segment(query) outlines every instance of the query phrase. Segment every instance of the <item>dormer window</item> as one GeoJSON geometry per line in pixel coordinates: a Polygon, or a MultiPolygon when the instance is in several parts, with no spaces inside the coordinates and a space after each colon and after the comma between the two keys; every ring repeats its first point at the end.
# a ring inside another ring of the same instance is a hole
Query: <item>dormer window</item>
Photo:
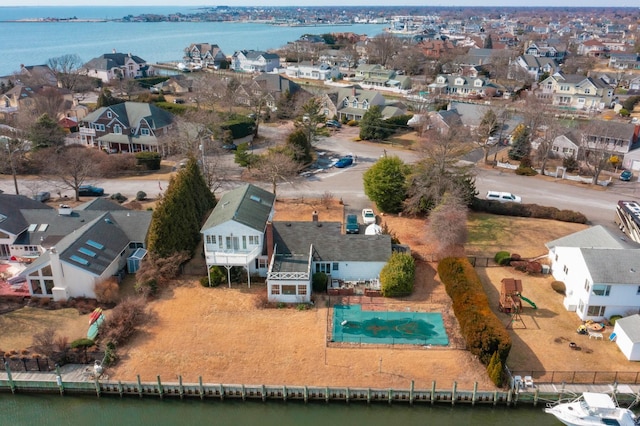
{"type": "Polygon", "coordinates": [[[478,79],[474,81],[474,86],[477,87],[482,87],[482,80],[478,79]]]}
{"type": "Polygon", "coordinates": [[[357,108],[358,107],[358,103],[357,99],[354,99],[352,102],[352,106],[353,108],[357,108]]]}
{"type": "Polygon", "coordinates": [[[458,85],[459,86],[464,84],[464,80],[461,78],[457,78],[455,81],[455,85],[458,85]]]}
{"type": "Polygon", "coordinates": [[[143,128],[140,130],[140,134],[144,136],[149,136],[150,134],[150,130],[147,128],[143,128]]]}
{"type": "Polygon", "coordinates": [[[348,98],[345,98],[343,104],[343,105],[345,108],[349,106],[349,102],[348,98]]]}
{"type": "Polygon", "coordinates": [[[363,109],[368,109],[369,105],[368,101],[364,100],[362,105],[363,109]]]}
{"type": "Polygon", "coordinates": [[[113,128],[113,133],[116,134],[122,134],[122,128],[119,124],[115,124],[113,128]]]}

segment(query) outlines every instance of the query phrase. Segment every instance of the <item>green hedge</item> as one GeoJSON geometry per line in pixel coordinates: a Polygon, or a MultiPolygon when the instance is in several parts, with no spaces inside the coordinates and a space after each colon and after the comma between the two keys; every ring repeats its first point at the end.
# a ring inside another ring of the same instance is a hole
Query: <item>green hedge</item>
{"type": "Polygon", "coordinates": [[[380,273],[381,292],[384,297],[394,297],[408,295],[412,293],[414,284],[415,274],[415,260],[408,254],[395,252],[383,268],[380,273]]]}
{"type": "Polygon", "coordinates": [[[494,260],[497,264],[502,265],[508,265],[508,264],[511,259],[511,255],[509,252],[505,251],[498,251],[494,257],[494,260]]]}
{"type": "Polygon", "coordinates": [[[465,339],[468,350],[479,358],[483,364],[488,365],[493,355],[497,352],[500,362],[504,365],[509,354],[512,344],[510,337],[506,330],[505,326],[496,316],[490,308],[488,299],[483,289],[480,279],[473,267],[466,258],[446,258],[438,263],[438,274],[452,300],[454,313],[460,325],[461,331],[465,339]]]}
{"type": "Polygon", "coordinates": [[[220,125],[221,128],[223,131],[228,130],[232,133],[234,139],[239,139],[253,134],[255,124],[253,119],[247,116],[241,115],[235,115],[220,125]]]}
{"type": "Polygon", "coordinates": [[[139,152],[135,154],[135,157],[138,165],[144,166],[148,170],[159,170],[161,165],[161,155],[156,152],[143,151],[145,152],[139,152]]]}
{"type": "Polygon", "coordinates": [[[568,210],[561,210],[555,207],[543,206],[535,204],[509,203],[502,203],[497,201],[474,198],[471,205],[472,210],[478,212],[483,212],[500,215],[546,219],[550,219],[567,222],[586,224],[588,220],[586,216],[579,212],[568,210]]]}
{"type": "Polygon", "coordinates": [[[321,293],[326,292],[328,284],[328,277],[326,273],[322,272],[317,272],[312,275],[312,288],[313,292],[321,293]]]}

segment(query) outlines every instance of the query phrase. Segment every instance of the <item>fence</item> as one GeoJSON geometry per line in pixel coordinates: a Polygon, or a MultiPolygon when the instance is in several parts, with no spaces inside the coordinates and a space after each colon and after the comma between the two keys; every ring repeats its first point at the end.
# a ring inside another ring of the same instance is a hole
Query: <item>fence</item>
{"type": "MultiPolygon", "coordinates": [[[[56,363],[47,357],[22,356],[18,355],[7,357],[0,355],[1,360],[0,365],[0,371],[6,371],[7,367],[12,371],[17,372],[46,372],[54,370],[56,363]]],[[[77,352],[70,352],[64,355],[66,362],[73,364],[93,364],[96,360],[101,361],[104,357],[104,351],[89,351],[85,353],[82,350],[77,352]]]]}
{"type": "Polygon", "coordinates": [[[530,376],[538,382],[542,382],[552,384],[599,384],[620,383],[631,384],[635,385],[640,384],[640,372],[636,371],[614,371],[610,372],[604,371],[555,371],[517,370],[510,373],[514,376],[516,375],[523,376],[530,376]]]}

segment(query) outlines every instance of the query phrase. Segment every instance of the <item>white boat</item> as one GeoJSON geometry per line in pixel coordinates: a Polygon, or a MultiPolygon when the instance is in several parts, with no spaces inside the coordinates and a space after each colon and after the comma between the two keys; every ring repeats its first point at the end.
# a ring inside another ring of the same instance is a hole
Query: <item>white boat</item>
{"type": "Polygon", "coordinates": [[[579,397],[570,402],[550,404],[545,408],[545,412],[553,415],[561,422],[566,425],[571,426],[610,425],[627,426],[638,426],[639,420],[636,416],[630,409],[622,408],[617,405],[612,397],[607,394],[601,393],[585,392],[579,397]]]}

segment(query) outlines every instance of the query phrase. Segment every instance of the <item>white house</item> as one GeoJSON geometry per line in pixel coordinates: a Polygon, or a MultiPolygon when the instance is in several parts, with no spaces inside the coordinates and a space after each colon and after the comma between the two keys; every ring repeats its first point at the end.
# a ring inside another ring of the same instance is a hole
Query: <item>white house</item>
{"type": "Polygon", "coordinates": [[[250,275],[254,273],[266,278],[268,297],[269,302],[303,303],[311,301],[313,273],[324,272],[334,279],[350,281],[364,281],[378,279],[381,270],[391,255],[392,245],[390,235],[347,235],[342,233],[342,225],[338,222],[272,222],[274,211],[273,207],[275,198],[273,194],[255,186],[248,184],[224,194],[202,228],[206,262],[208,267],[216,265],[229,269],[234,266],[244,267],[250,275]]]}
{"type": "Polygon", "coordinates": [[[76,297],[95,298],[94,286],[113,276],[124,273],[128,256],[138,248],[143,248],[151,218],[151,212],[130,210],[108,200],[97,199],[74,208],[63,205],[58,209],[28,205],[22,196],[0,194],[0,220],[1,234],[9,235],[12,240],[2,251],[3,256],[27,263],[18,275],[11,278],[12,282],[26,282],[30,297],[51,298],[56,301],[76,297]]]}
{"type": "Polygon", "coordinates": [[[123,79],[130,79],[143,77],[147,77],[155,75],[155,70],[151,65],[147,64],[145,60],[135,55],[122,53],[119,53],[114,50],[111,54],[104,54],[99,57],[92,59],[81,67],[81,70],[90,77],[98,78],[107,83],[123,79]]]}
{"type": "Polygon", "coordinates": [[[223,195],[201,229],[204,239],[204,252],[208,270],[213,265],[225,267],[228,271],[232,266],[240,266],[246,268],[249,277],[253,272],[266,277],[268,257],[263,251],[263,247],[268,247],[265,243],[265,232],[267,225],[273,219],[275,195],[254,185],[247,184],[223,195]]]}
{"type": "Polygon", "coordinates": [[[347,281],[371,281],[379,279],[380,272],[390,257],[392,250],[391,237],[387,235],[347,235],[342,232],[342,224],[338,222],[312,222],[274,222],[272,227],[274,247],[274,253],[267,277],[267,292],[270,301],[297,302],[305,302],[310,300],[311,290],[311,281],[313,273],[322,272],[328,275],[330,280],[335,279],[347,281]]]}
{"type": "Polygon", "coordinates": [[[567,290],[562,304],[569,311],[575,311],[581,320],[599,320],[615,315],[626,315],[631,311],[639,312],[640,308],[640,250],[627,247],[620,239],[613,236],[603,226],[595,226],[559,239],[546,243],[551,263],[551,273],[556,280],[563,281],[567,290]]]}
{"type": "Polygon", "coordinates": [[[298,63],[289,65],[286,69],[286,74],[288,77],[304,79],[321,80],[330,80],[333,78],[339,78],[341,74],[338,68],[330,65],[324,62],[318,63],[311,61],[305,61],[298,63]]]}
{"type": "Polygon", "coordinates": [[[243,72],[271,72],[280,67],[280,60],[278,55],[261,51],[249,50],[241,50],[234,53],[231,59],[231,70],[243,72]]]}
{"type": "Polygon", "coordinates": [[[640,314],[635,314],[630,316],[619,319],[615,323],[612,335],[615,333],[615,341],[618,346],[627,359],[631,361],[640,361],[640,314]]]}

